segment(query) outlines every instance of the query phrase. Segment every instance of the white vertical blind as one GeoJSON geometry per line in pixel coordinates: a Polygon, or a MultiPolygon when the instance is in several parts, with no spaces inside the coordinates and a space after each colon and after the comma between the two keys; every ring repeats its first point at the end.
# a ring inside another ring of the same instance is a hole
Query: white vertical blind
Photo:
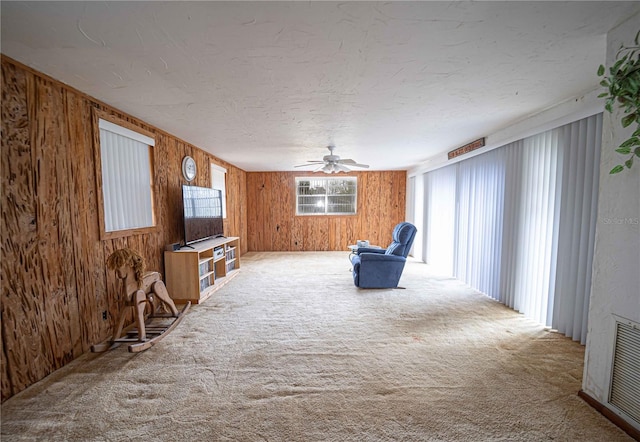
{"type": "Polygon", "coordinates": [[[517,161],[522,165],[520,177],[512,177],[518,181],[519,193],[511,195],[514,199],[508,202],[513,205],[510,222],[515,228],[510,239],[514,246],[504,258],[515,263],[512,281],[509,306],[542,324],[549,324],[549,292],[553,257],[555,257],[554,244],[554,228],[556,213],[556,186],[558,154],[558,130],[553,130],[525,139],[517,154],[517,161]]]}
{"type": "Polygon", "coordinates": [[[415,225],[416,221],[415,216],[415,195],[416,177],[409,177],[407,183],[407,199],[408,203],[406,207],[406,219],[415,225]]]}
{"type": "MultiPolygon", "coordinates": [[[[424,192],[423,175],[418,175],[412,178],[411,187],[413,190],[414,203],[411,208],[413,213],[413,219],[412,223],[417,226],[423,225],[425,221],[425,214],[424,201],[425,203],[424,192]]],[[[424,261],[426,261],[425,250],[426,233],[422,229],[418,229],[414,241],[411,252],[412,256],[419,257],[424,261]]]]}
{"type": "Polygon", "coordinates": [[[153,213],[151,168],[149,148],[153,144],[153,140],[147,137],[103,120],[99,120],[100,134],[100,147],[102,174],[102,188],[103,194],[105,231],[108,232],[153,226],[153,213]]]}
{"type": "Polygon", "coordinates": [[[458,163],[456,232],[454,274],[458,278],[495,299],[499,298],[500,266],[502,251],[502,238],[505,165],[503,151],[494,150],[458,163]]]}
{"type": "Polygon", "coordinates": [[[453,275],[475,288],[544,325],[552,327],[574,339],[585,343],[597,205],[602,116],[599,114],[510,144],[451,166],[425,174],[425,218],[423,227],[427,234],[426,261],[431,264],[452,262],[453,275]]]}
{"type": "Polygon", "coordinates": [[[595,233],[597,214],[597,199],[599,183],[599,170],[602,134],[602,113],[563,127],[562,200],[559,212],[557,267],[555,278],[555,300],[553,307],[551,326],[566,335],[584,344],[586,340],[589,298],[590,294],[595,233]]]}
{"type": "Polygon", "coordinates": [[[451,165],[424,175],[425,215],[425,260],[435,272],[449,276],[453,276],[456,205],[456,185],[457,165],[451,165]]]}
{"type": "Polygon", "coordinates": [[[504,208],[503,213],[504,219],[502,233],[503,238],[502,247],[501,273],[499,296],[492,296],[497,300],[512,308],[516,305],[516,279],[520,265],[515,258],[518,251],[518,245],[519,225],[516,221],[519,213],[519,204],[522,187],[520,178],[523,174],[523,164],[520,160],[520,155],[524,147],[524,140],[519,140],[501,148],[505,163],[505,181],[504,200],[504,208]]]}
{"type": "MultiPolygon", "coordinates": [[[[416,197],[416,177],[409,177],[407,181],[407,185],[406,189],[407,197],[406,215],[405,219],[415,225],[419,225],[416,219],[416,203],[415,205],[416,197]]],[[[422,236],[416,237],[409,253],[410,255],[415,256],[416,248],[419,253],[423,252],[420,246],[420,241],[422,241],[422,236]]]]}

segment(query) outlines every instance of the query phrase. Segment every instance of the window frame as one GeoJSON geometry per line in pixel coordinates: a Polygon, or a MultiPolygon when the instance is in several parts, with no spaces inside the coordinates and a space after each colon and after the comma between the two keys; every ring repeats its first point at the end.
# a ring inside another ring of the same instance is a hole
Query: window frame
{"type": "Polygon", "coordinates": [[[338,177],[318,176],[295,176],[295,216],[356,216],[358,212],[358,183],[357,176],[342,176],[338,177]],[[331,195],[328,191],[330,181],[352,181],[355,187],[355,191],[353,194],[353,212],[340,212],[332,213],[327,211],[329,205],[328,200],[331,195]],[[315,181],[324,181],[325,193],[316,195],[317,196],[324,196],[325,200],[324,208],[324,212],[320,213],[307,213],[301,212],[299,204],[300,200],[300,181],[306,181],[304,180],[315,181]]]}
{"type": "Polygon", "coordinates": [[[96,181],[96,194],[97,202],[99,227],[101,240],[107,240],[136,235],[153,233],[158,231],[157,218],[156,196],[157,194],[157,180],[155,176],[154,157],[154,145],[149,145],[149,168],[151,200],[151,226],[139,227],[110,231],[106,231],[102,165],[102,155],[100,133],[100,119],[105,121],[154,140],[155,144],[155,134],[129,122],[121,119],[107,112],[94,108],[93,111],[93,130],[94,158],[96,181]]]}

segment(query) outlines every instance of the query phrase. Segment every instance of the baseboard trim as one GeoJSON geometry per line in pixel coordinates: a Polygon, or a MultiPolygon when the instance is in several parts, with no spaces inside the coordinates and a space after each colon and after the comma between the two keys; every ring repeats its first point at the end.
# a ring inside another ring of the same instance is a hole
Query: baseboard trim
{"type": "Polygon", "coordinates": [[[640,441],[640,431],[634,427],[617,414],[582,390],[580,390],[577,395],[584,400],[588,404],[614,424],[620,428],[637,441],[640,441]]]}

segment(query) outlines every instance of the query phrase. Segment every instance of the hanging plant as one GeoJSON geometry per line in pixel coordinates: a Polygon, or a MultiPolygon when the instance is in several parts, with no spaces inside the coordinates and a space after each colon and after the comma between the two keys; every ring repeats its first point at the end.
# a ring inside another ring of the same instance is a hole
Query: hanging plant
{"type": "Polygon", "coordinates": [[[624,163],[616,166],[609,173],[615,174],[632,167],[635,156],[640,156],[640,32],[639,30],[634,41],[636,46],[621,46],[616,55],[616,61],[609,69],[609,75],[605,76],[605,66],[600,64],[597,75],[605,78],[599,84],[608,89],[598,97],[606,97],[605,109],[612,114],[614,104],[617,103],[623,111],[623,116],[621,120],[622,127],[627,127],[635,123],[636,129],[630,138],[620,144],[616,151],[627,158],[624,163]]]}

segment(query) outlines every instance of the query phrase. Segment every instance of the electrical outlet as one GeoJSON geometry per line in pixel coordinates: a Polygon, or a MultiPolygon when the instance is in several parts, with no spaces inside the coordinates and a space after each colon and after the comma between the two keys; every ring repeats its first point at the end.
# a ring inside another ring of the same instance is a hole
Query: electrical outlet
{"type": "Polygon", "coordinates": [[[107,311],[103,311],[102,314],[102,318],[103,320],[107,320],[107,311]]]}

